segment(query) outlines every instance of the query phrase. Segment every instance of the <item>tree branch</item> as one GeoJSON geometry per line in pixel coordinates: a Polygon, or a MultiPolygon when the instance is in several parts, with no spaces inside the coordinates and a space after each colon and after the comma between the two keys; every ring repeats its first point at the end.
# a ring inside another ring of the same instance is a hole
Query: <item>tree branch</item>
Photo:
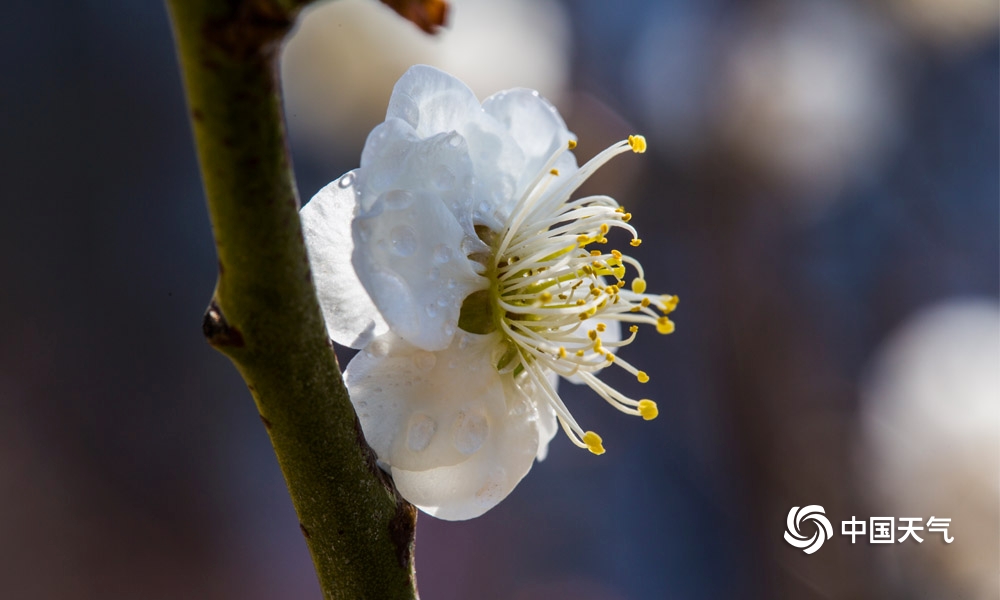
{"type": "Polygon", "coordinates": [[[168,0],[219,259],[219,279],[202,329],[212,345],[231,359],[247,383],[277,454],[326,598],[412,599],[417,597],[413,567],[415,509],[399,497],[389,479],[377,467],[362,434],[325,329],[312,280],[298,214],[299,205],[286,145],[277,71],[279,47],[305,0],[168,0]]]}

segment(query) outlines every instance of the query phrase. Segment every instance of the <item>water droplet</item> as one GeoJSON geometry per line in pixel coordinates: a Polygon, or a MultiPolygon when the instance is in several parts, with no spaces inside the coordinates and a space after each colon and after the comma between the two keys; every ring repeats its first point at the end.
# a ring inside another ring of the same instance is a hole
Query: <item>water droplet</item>
{"type": "Polygon", "coordinates": [[[353,172],[349,172],[341,177],[336,184],[342,189],[346,189],[350,187],[354,183],[355,179],[355,175],[353,172]]]}
{"type": "Polygon", "coordinates": [[[471,341],[470,335],[462,334],[459,339],[458,348],[462,350],[466,349],[471,341]]]}
{"type": "Polygon", "coordinates": [[[445,166],[439,166],[435,171],[432,178],[433,184],[440,190],[447,190],[453,188],[455,181],[455,176],[449,168],[445,166]]]}
{"type": "Polygon", "coordinates": [[[372,340],[365,349],[365,353],[369,356],[375,358],[382,358],[388,354],[389,344],[383,340],[372,340]]]}
{"type": "Polygon", "coordinates": [[[455,148],[459,147],[462,143],[463,139],[461,135],[457,133],[453,133],[448,137],[447,142],[450,146],[455,148]]]}
{"type": "Polygon", "coordinates": [[[410,450],[415,452],[419,452],[425,449],[429,444],[437,428],[437,423],[429,416],[422,414],[416,414],[411,418],[407,432],[407,444],[410,450]]]}
{"type": "Polygon", "coordinates": [[[392,211],[402,210],[409,207],[414,202],[414,197],[412,193],[404,190],[391,190],[381,195],[379,200],[384,203],[385,208],[392,211]]]}
{"type": "Polygon", "coordinates": [[[449,289],[454,289],[457,285],[457,281],[454,279],[449,279],[446,283],[446,287],[449,289]]]}
{"type": "Polygon", "coordinates": [[[425,351],[420,351],[413,355],[412,360],[415,366],[422,371],[428,371],[434,367],[436,363],[436,357],[434,353],[425,351]]]}
{"type": "Polygon", "coordinates": [[[437,316],[438,312],[437,306],[433,302],[425,307],[425,311],[429,317],[433,318],[437,316]]]}
{"type": "Polygon", "coordinates": [[[439,264],[443,264],[449,262],[451,259],[451,251],[447,244],[440,244],[434,247],[432,257],[434,261],[439,264]]]}
{"type": "Polygon", "coordinates": [[[443,331],[446,337],[450,337],[455,334],[456,329],[454,325],[449,323],[444,325],[443,331]]]}
{"type": "Polygon", "coordinates": [[[398,255],[404,257],[412,255],[415,251],[417,247],[416,231],[409,225],[398,225],[391,230],[391,239],[393,251],[398,255]]]}
{"type": "Polygon", "coordinates": [[[359,237],[362,242],[367,242],[370,238],[372,227],[371,221],[366,219],[359,219],[355,221],[355,226],[357,230],[359,237]]]}
{"type": "Polygon", "coordinates": [[[435,281],[439,279],[440,275],[440,270],[436,267],[432,267],[428,273],[428,277],[430,281],[435,281]]]}
{"type": "Polygon", "coordinates": [[[467,455],[473,454],[483,445],[489,434],[489,425],[484,415],[474,412],[460,411],[452,426],[452,440],[455,447],[460,453],[467,455]]]}
{"type": "Polygon", "coordinates": [[[449,298],[443,295],[438,297],[436,301],[437,305],[443,308],[448,306],[451,303],[449,298]]]}

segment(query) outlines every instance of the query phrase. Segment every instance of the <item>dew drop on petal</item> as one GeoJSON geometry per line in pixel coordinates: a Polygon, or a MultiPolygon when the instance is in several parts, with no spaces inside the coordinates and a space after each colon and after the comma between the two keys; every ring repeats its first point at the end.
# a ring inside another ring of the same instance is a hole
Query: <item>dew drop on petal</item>
{"type": "Polygon", "coordinates": [[[444,325],[443,330],[446,337],[450,337],[453,336],[456,330],[455,326],[449,323],[444,325]]]}
{"type": "Polygon", "coordinates": [[[471,340],[470,336],[466,334],[462,334],[459,339],[458,347],[461,351],[467,348],[471,340]]]}
{"type": "Polygon", "coordinates": [[[345,189],[349,187],[353,184],[355,179],[355,175],[352,171],[343,176],[338,180],[337,184],[341,189],[345,189]]]}
{"type": "Polygon", "coordinates": [[[437,428],[437,423],[429,416],[422,414],[416,414],[411,419],[407,431],[407,445],[410,450],[415,452],[419,452],[425,449],[429,444],[437,428]]]}
{"type": "Polygon", "coordinates": [[[384,204],[385,208],[391,211],[396,211],[408,208],[414,202],[414,197],[412,193],[404,190],[391,190],[381,195],[380,199],[384,204]]]}
{"type": "Polygon", "coordinates": [[[434,367],[436,363],[436,357],[434,353],[425,351],[420,351],[413,355],[412,360],[414,365],[419,369],[423,371],[428,371],[434,367]]]}
{"type": "Polygon", "coordinates": [[[371,220],[363,219],[356,220],[354,225],[362,242],[366,242],[370,239],[372,228],[371,220]]]}
{"type": "Polygon", "coordinates": [[[437,316],[438,312],[438,308],[437,308],[436,304],[432,303],[425,306],[425,311],[429,317],[433,318],[437,316]]]}
{"type": "Polygon", "coordinates": [[[438,297],[436,301],[437,305],[443,308],[449,306],[450,302],[449,298],[443,295],[438,297]]]}
{"type": "Polygon", "coordinates": [[[417,247],[417,242],[416,233],[412,226],[408,225],[398,225],[390,231],[392,248],[393,252],[402,257],[406,257],[412,255],[415,251],[417,247]]]}
{"type": "Polygon", "coordinates": [[[489,425],[485,417],[481,414],[464,411],[460,411],[453,424],[452,428],[453,444],[460,453],[467,455],[473,454],[483,445],[489,434],[489,425]]]}
{"type": "Polygon", "coordinates": [[[440,269],[433,267],[428,272],[428,279],[431,281],[435,281],[439,279],[440,275],[440,269]]]}
{"type": "Polygon", "coordinates": [[[380,358],[385,357],[388,353],[388,343],[383,340],[374,340],[368,344],[365,349],[365,353],[369,356],[375,358],[380,358]]]}
{"type": "Polygon", "coordinates": [[[434,261],[439,264],[443,264],[449,262],[451,258],[451,249],[445,244],[440,244],[434,247],[432,257],[434,261]]]}
{"type": "Polygon", "coordinates": [[[446,283],[446,287],[449,289],[454,289],[457,285],[457,281],[454,279],[449,279],[446,283]]]}
{"type": "Polygon", "coordinates": [[[449,168],[445,166],[439,166],[435,171],[432,178],[433,183],[436,188],[443,191],[451,189],[454,185],[455,181],[455,176],[449,168]]]}
{"type": "Polygon", "coordinates": [[[459,147],[462,143],[463,139],[461,135],[457,133],[454,133],[448,137],[447,142],[450,146],[455,148],[459,147]]]}

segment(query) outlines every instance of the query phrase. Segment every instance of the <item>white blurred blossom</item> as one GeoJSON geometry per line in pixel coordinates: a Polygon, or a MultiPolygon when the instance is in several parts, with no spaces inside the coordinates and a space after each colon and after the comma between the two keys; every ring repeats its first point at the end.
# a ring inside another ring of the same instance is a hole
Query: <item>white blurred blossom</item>
{"type": "Polygon", "coordinates": [[[847,179],[869,168],[890,140],[895,129],[897,72],[892,69],[893,38],[876,20],[845,3],[813,2],[776,5],[773,10],[753,17],[732,32],[720,91],[721,135],[744,161],[797,192],[821,192],[817,194],[799,194],[804,198],[828,197],[847,179]]]}
{"type": "Polygon", "coordinates": [[[454,25],[433,37],[425,34],[380,3],[372,0],[341,0],[313,4],[304,11],[294,35],[290,38],[282,54],[282,76],[289,123],[293,140],[302,142],[309,151],[323,155],[335,143],[342,149],[357,148],[385,113],[385,101],[395,81],[414,63],[436,66],[461,78],[481,97],[496,90],[519,86],[536,89],[555,102],[561,98],[568,78],[570,34],[567,17],[560,4],[552,0],[458,0],[451,3],[449,22],[454,25]]]}
{"type": "Polygon", "coordinates": [[[863,390],[862,412],[864,431],[861,459],[877,501],[899,517],[920,517],[925,525],[929,517],[952,518],[950,532],[956,543],[944,544],[939,536],[926,541],[907,555],[909,560],[933,560],[938,577],[948,582],[948,587],[974,598],[995,598],[998,560],[997,535],[998,525],[1000,450],[1000,305],[994,300],[956,300],[927,309],[910,318],[886,341],[877,356],[863,390]]]}

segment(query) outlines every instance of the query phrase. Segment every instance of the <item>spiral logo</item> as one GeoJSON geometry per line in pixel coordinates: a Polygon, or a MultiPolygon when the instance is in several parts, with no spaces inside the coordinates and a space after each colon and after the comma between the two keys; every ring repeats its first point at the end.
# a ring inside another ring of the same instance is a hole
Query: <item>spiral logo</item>
{"type": "Polygon", "coordinates": [[[833,533],[831,524],[825,515],[824,507],[817,505],[811,505],[800,508],[796,506],[789,511],[787,518],[787,528],[783,538],[791,545],[802,550],[807,554],[811,554],[817,551],[828,538],[832,537],[833,533]],[[811,537],[807,537],[800,531],[800,526],[803,520],[810,520],[816,522],[816,530],[811,537]]]}

